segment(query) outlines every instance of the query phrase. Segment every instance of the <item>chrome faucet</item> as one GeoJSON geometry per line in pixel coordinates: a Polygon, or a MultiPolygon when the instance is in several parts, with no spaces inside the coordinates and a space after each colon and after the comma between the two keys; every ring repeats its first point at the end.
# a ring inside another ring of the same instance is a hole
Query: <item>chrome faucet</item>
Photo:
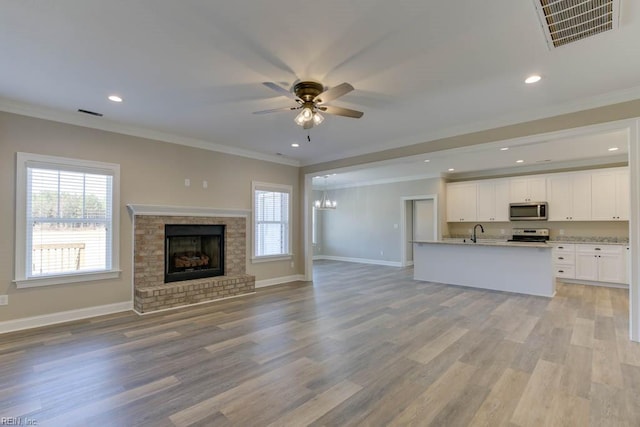
{"type": "Polygon", "coordinates": [[[471,238],[471,239],[475,244],[477,241],[477,237],[476,233],[477,227],[480,227],[481,232],[484,233],[484,229],[482,225],[478,223],[478,224],[475,225],[473,229],[473,234],[471,238]]]}

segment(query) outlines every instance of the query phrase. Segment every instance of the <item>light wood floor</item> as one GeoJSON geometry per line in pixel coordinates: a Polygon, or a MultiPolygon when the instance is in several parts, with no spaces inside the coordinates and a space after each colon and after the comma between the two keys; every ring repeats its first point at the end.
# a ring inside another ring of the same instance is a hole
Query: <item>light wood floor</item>
{"type": "Polygon", "coordinates": [[[38,425],[149,426],[281,426],[408,425],[467,426],[543,426],[640,426],[640,345],[628,341],[628,298],[626,290],[560,284],[556,298],[533,297],[412,281],[412,270],[322,261],[315,264],[316,284],[297,283],[258,290],[256,295],[142,317],[126,313],[0,336],[0,417],[22,417],[23,426],[34,420],[38,425]]]}

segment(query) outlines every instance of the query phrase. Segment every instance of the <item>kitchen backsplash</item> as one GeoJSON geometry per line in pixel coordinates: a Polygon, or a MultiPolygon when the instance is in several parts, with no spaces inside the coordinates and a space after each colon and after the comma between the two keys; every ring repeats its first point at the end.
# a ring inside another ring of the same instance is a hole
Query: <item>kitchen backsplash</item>
{"type": "MultiPolygon", "coordinates": [[[[484,226],[485,233],[479,233],[477,237],[485,239],[507,239],[511,237],[514,228],[548,228],[550,232],[550,240],[554,241],[597,242],[627,243],[629,238],[628,221],[590,221],[584,222],[580,221],[570,222],[526,221],[520,222],[478,222],[484,226]]],[[[465,238],[469,237],[475,223],[448,223],[448,237],[465,238]]]]}

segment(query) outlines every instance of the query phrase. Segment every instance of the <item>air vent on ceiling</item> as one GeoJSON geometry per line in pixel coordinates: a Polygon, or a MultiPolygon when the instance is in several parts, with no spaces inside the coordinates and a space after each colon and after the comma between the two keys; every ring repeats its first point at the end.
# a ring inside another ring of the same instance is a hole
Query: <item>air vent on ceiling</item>
{"type": "Polygon", "coordinates": [[[580,40],[618,27],[619,15],[619,0],[534,0],[540,21],[546,36],[547,44],[550,49],[580,40]]]}

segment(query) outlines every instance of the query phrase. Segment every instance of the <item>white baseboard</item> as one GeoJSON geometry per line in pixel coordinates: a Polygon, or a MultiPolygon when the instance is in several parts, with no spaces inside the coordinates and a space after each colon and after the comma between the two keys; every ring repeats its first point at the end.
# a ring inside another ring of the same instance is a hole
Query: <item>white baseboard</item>
{"type": "Polygon", "coordinates": [[[0,322],[0,334],[10,332],[33,328],[47,326],[77,320],[109,314],[133,310],[133,305],[131,301],[117,303],[60,312],[0,322]]]}
{"type": "Polygon", "coordinates": [[[287,276],[269,279],[260,280],[255,282],[255,288],[259,288],[271,286],[297,281],[305,281],[305,275],[290,275],[292,276],[287,276]]]}
{"type": "Polygon", "coordinates": [[[328,260],[349,262],[358,263],[378,265],[387,266],[398,267],[402,267],[401,262],[369,259],[358,258],[344,257],[333,256],[323,255],[313,256],[313,260],[328,260]]]}

